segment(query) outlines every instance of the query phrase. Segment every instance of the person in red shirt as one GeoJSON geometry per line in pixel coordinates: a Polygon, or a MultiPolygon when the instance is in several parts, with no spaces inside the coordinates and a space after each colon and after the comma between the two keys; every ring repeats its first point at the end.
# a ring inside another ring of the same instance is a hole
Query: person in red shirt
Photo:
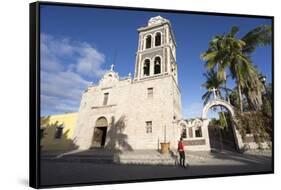
{"type": "Polygon", "coordinates": [[[179,142],[178,143],[178,150],[180,157],[180,166],[184,167],[185,169],[185,158],[184,145],[182,137],[181,137],[179,142]]]}

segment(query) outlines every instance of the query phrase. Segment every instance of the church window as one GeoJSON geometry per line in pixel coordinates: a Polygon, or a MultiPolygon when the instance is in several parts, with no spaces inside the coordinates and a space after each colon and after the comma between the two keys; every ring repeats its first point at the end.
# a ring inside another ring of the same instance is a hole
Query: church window
{"type": "Polygon", "coordinates": [[[201,127],[199,127],[195,129],[195,137],[202,137],[202,131],[201,127]]]}
{"type": "Polygon", "coordinates": [[[154,74],[157,74],[161,73],[161,58],[160,57],[156,57],[154,60],[154,74]]]}
{"type": "Polygon", "coordinates": [[[187,133],[186,126],[184,125],[182,125],[182,132],[181,137],[183,138],[187,138],[187,133]]]}
{"type": "Polygon", "coordinates": [[[56,126],[55,135],[55,139],[61,139],[63,132],[63,127],[59,126],[57,128],[56,126]]]}
{"type": "Polygon", "coordinates": [[[158,32],[155,37],[155,46],[160,46],[161,44],[161,33],[158,32]]]}
{"type": "Polygon", "coordinates": [[[146,46],[145,45],[146,49],[152,48],[151,47],[151,41],[152,43],[151,35],[148,35],[146,38],[146,44],[145,42],[146,46]]]}
{"type": "Polygon", "coordinates": [[[103,105],[107,105],[108,101],[108,99],[109,93],[104,93],[103,105]]]}
{"type": "Polygon", "coordinates": [[[148,59],[147,58],[144,62],[143,72],[144,76],[149,76],[150,70],[150,60],[148,59]]]}
{"type": "Polygon", "coordinates": [[[152,98],[153,96],[153,88],[148,88],[147,91],[147,96],[148,98],[152,98]]]}
{"type": "Polygon", "coordinates": [[[146,133],[152,133],[152,121],[146,121],[146,133]]]}

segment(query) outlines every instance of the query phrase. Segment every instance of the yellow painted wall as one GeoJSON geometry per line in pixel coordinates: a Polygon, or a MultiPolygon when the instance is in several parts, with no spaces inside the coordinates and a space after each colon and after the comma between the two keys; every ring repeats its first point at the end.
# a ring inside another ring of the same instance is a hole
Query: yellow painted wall
{"type": "Polygon", "coordinates": [[[41,150],[43,151],[64,150],[69,150],[77,148],[73,141],[73,136],[74,130],[76,126],[77,117],[78,113],[76,112],[74,113],[69,113],[54,115],[47,116],[41,117],[41,129],[43,128],[44,129],[44,133],[42,138],[41,139],[41,150]],[[60,139],[56,139],[55,136],[56,129],[59,125],[63,127],[63,133],[60,139]]]}

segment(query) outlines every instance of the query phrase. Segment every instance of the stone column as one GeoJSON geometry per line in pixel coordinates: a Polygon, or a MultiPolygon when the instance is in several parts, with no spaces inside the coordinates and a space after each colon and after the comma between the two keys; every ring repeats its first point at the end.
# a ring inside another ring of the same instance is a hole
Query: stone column
{"type": "Polygon", "coordinates": [[[202,119],[202,129],[201,127],[202,131],[202,135],[204,138],[206,143],[205,147],[206,146],[205,150],[208,151],[212,150],[211,149],[210,144],[209,133],[208,129],[209,119],[202,119]]]}
{"type": "Polygon", "coordinates": [[[139,80],[142,76],[143,78],[143,67],[142,60],[142,56],[141,55],[143,54],[139,54],[138,67],[138,72],[137,70],[138,74],[138,78],[139,80]]]}
{"type": "Polygon", "coordinates": [[[155,60],[151,59],[150,66],[150,76],[153,76],[154,74],[154,61],[155,60]]]}
{"type": "MultiPolygon", "coordinates": [[[[233,124],[234,123],[232,126],[233,128],[231,129],[233,129],[235,144],[236,142],[236,146],[239,152],[242,148],[243,149],[244,144],[242,138],[242,137],[240,133],[237,129],[235,125],[237,124],[235,123],[237,123],[235,119],[232,120],[234,120],[233,124]]],[[[234,115],[233,116],[234,118],[234,115]]]]}

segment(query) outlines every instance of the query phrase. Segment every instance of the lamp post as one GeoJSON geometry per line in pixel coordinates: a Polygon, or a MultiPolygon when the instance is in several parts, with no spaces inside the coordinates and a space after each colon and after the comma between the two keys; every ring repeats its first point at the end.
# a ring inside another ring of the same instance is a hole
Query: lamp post
{"type": "Polygon", "coordinates": [[[271,107],[271,100],[268,93],[266,85],[266,76],[262,75],[259,77],[259,78],[263,85],[265,90],[265,94],[270,104],[271,107]]]}

